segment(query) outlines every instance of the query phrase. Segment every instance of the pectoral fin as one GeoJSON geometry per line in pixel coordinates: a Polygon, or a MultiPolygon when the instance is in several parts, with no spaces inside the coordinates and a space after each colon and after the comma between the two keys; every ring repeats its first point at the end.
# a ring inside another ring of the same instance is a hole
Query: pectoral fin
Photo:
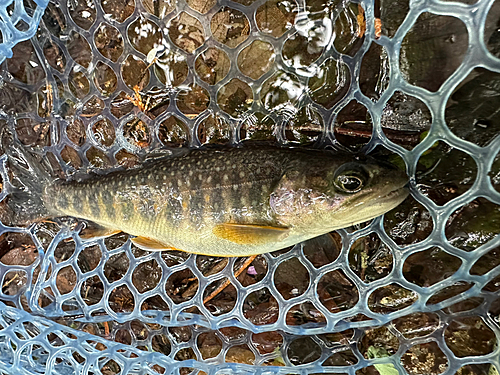
{"type": "Polygon", "coordinates": [[[154,251],[175,250],[179,250],[174,247],[168,244],[162,243],[156,240],[145,237],[136,237],[131,239],[132,243],[139,248],[143,250],[150,251],[154,251]]]}
{"type": "Polygon", "coordinates": [[[213,234],[218,237],[232,242],[237,244],[248,245],[258,245],[275,242],[278,242],[286,238],[289,234],[289,229],[287,228],[267,226],[239,224],[233,224],[227,223],[215,226],[213,230],[213,234]]]}
{"type": "Polygon", "coordinates": [[[113,235],[121,232],[121,230],[118,230],[104,227],[94,223],[87,223],[86,227],[80,231],[79,236],[82,239],[86,240],[96,238],[102,238],[109,237],[113,235]]]}

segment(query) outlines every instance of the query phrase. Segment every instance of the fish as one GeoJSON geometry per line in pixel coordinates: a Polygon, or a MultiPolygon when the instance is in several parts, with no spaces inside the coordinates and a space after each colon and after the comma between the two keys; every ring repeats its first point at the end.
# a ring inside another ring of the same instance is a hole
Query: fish
{"type": "Polygon", "coordinates": [[[68,216],[94,223],[91,235],[104,237],[120,232],[128,233],[136,246],[149,251],[178,250],[210,256],[227,257],[251,256],[282,249],[329,232],[373,219],[398,206],[409,195],[407,174],[390,164],[371,158],[325,150],[271,147],[230,147],[222,149],[195,149],[176,157],[168,157],[146,163],[138,168],[91,176],[80,180],[51,179],[35,162],[27,162],[32,166],[17,176],[25,188],[13,193],[12,208],[33,214],[29,220],[68,216]]]}

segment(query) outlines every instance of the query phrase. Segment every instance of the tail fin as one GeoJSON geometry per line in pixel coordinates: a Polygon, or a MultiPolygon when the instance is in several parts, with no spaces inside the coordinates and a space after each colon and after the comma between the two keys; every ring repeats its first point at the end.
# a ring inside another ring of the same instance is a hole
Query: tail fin
{"type": "Polygon", "coordinates": [[[11,179],[10,184],[6,184],[8,196],[7,197],[7,204],[11,211],[3,220],[8,219],[10,225],[22,225],[45,218],[50,216],[48,211],[43,202],[42,195],[45,188],[53,179],[43,167],[43,161],[41,157],[27,150],[5,124],[0,130],[1,148],[4,154],[7,155],[11,179]]]}

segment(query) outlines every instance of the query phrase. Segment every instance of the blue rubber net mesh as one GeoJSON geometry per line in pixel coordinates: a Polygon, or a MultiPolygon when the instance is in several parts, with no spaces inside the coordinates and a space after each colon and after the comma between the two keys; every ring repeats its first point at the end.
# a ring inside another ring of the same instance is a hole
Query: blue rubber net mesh
{"type": "MultiPolygon", "coordinates": [[[[228,1],[72,0],[49,3],[34,38],[17,44],[1,68],[0,126],[9,127],[22,143],[39,153],[62,178],[119,167],[129,168],[154,155],[175,152],[176,147],[272,140],[283,145],[350,148],[356,151],[380,153],[408,170],[413,194],[398,208],[368,223],[338,231],[253,260],[205,257],[172,251],[149,253],[135,248],[124,233],[100,240],[83,240],[78,236],[83,224],[70,220],[16,227],[0,224],[1,313],[0,318],[0,373],[115,374],[218,373],[497,374],[500,368],[500,253],[500,167],[497,111],[500,107],[499,2],[480,0],[476,2],[412,1],[348,2],[256,0],[228,1]]],[[[2,208],[14,183],[5,155],[2,161],[2,208]]],[[[36,4],[26,0],[25,8],[38,9],[36,4]]]]}
{"type": "Polygon", "coordinates": [[[7,58],[13,57],[12,49],[17,43],[31,38],[35,33],[46,6],[49,0],[37,0],[32,6],[25,8],[21,0],[2,0],[0,3],[0,18],[2,22],[0,22],[0,62],[2,62],[7,58]]]}

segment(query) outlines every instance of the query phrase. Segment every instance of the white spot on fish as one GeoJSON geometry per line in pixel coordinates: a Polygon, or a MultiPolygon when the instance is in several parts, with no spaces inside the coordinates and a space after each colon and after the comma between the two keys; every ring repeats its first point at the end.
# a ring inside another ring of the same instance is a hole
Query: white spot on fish
{"type": "Polygon", "coordinates": [[[203,180],[203,176],[204,175],[200,174],[199,173],[198,178],[201,182],[203,180]]]}
{"type": "Polygon", "coordinates": [[[182,186],[182,180],[178,180],[178,186],[182,186]]]}
{"type": "Polygon", "coordinates": [[[212,176],[208,176],[207,181],[207,183],[210,183],[212,179],[212,176]]]}
{"type": "Polygon", "coordinates": [[[170,175],[173,176],[175,175],[175,172],[173,171],[171,171],[170,175]]]}
{"type": "Polygon", "coordinates": [[[240,178],[244,178],[245,177],[245,173],[242,171],[240,171],[239,176],[240,178]]]}
{"type": "Polygon", "coordinates": [[[193,171],[191,169],[189,172],[189,176],[192,176],[193,175],[193,171]]]}
{"type": "Polygon", "coordinates": [[[163,180],[167,180],[167,176],[165,175],[163,175],[163,180]]]}
{"type": "Polygon", "coordinates": [[[216,166],[218,167],[215,167],[215,171],[218,172],[220,171],[220,167],[216,166]]]}
{"type": "Polygon", "coordinates": [[[226,174],[224,174],[223,179],[224,181],[228,181],[229,180],[229,176],[226,174]]]}

